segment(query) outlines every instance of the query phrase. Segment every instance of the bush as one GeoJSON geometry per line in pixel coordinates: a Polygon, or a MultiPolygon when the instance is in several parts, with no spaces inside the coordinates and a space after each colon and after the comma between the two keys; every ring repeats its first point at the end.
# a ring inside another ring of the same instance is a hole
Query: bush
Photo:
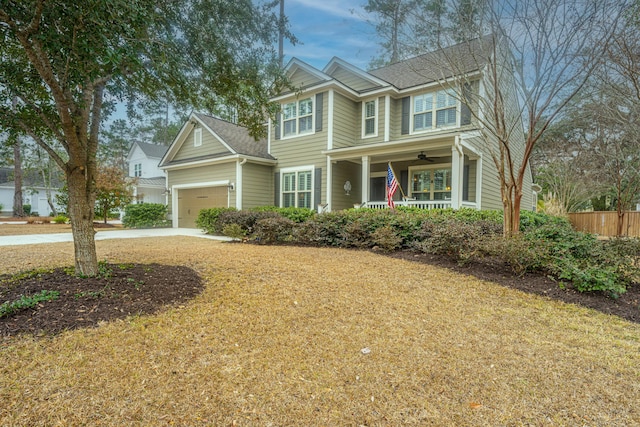
{"type": "Polygon", "coordinates": [[[276,217],[264,218],[256,221],[252,237],[257,243],[264,244],[271,244],[296,241],[296,237],[297,223],[287,217],[276,217]]]}
{"type": "Polygon", "coordinates": [[[251,209],[252,211],[261,212],[274,212],[278,214],[283,217],[287,218],[296,223],[301,223],[306,221],[316,215],[314,211],[307,208],[303,208],[291,207],[281,208],[273,206],[262,206],[251,209]]]}
{"type": "Polygon", "coordinates": [[[229,237],[242,240],[246,237],[246,234],[244,230],[237,224],[228,224],[230,225],[225,226],[223,230],[222,229],[222,234],[229,237]]]}
{"type": "Polygon", "coordinates": [[[65,215],[58,215],[53,218],[53,222],[57,224],[63,224],[67,223],[68,219],[65,215]]]}
{"type": "Polygon", "coordinates": [[[31,214],[31,205],[29,204],[23,204],[23,213],[28,216],[29,215],[31,214]]]}
{"type": "Polygon", "coordinates": [[[167,206],[162,204],[146,203],[140,204],[133,204],[126,206],[124,216],[122,222],[124,227],[129,228],[153,228],[169,226],[169,222],[166,220],[167,210],[167,206]]]}
{"type": "Polygon", "coordinates": [[[242,231],[245,235],[249,236],[253,233],[256,222],[262,219],[281,217],[276,213],[267,211],[263,212],[242,210],[240,211],[233,209],[228,209],[219,213],[215,222],[215,229],[224,230],[228,225],[235,224],[239,225],[242,231]]]}
{"type": "Polygon", "coordinates": [[[423,239],[414,243],[413,247],[418,249],[423,252],[427,253],[447,256],[460,263],[466,262],[472,259],[480,247],[479,243],[480,239],[483,235],[481,227],[476,224],[466,222],[456,218],[448,218],[442,221],[432,222],[427,221],[423,224],[420,235],[423,239]]]}
{"type": "Polygon", "coordinates": [[[403,238],[399,237],[392,227],[388,226],[384,226],[375,230],[371,235],[371,239],[376,246],[380,249],[385,252],[391,252],[396,250],[401,247],[403,238]]]}
{"type": "Polygon", "coordinates": [[[229,211],[236,211],[236,208],[210,208],[208,209],[204,209],[200,211],[196,220],[196,226],[201,229],[208,234],[219,234],[223,232],[223,227],[219,227],[217,223],[218,218],[221,213],[229,211]]]}

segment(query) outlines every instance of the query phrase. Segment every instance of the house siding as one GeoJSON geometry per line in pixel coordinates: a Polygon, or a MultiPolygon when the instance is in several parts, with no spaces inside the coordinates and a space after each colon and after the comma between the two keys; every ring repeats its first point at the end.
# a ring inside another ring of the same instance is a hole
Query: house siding
{"type": "Polygon", "coordinates": [[[332,189],[332,210],[340,210],[352,208],[356,203],[360,203],[362,199],[361,195],[362,179],[361,166],[350,162],[338,162],[332,165],[332,174],[333,178],[332,189]],[[350,181],[352,190],[348,196],[344,189],[344,185],[346,181],[350,181]]]}
{"type": "Polygon", "coordinates": [[[273,167],[248,163],[242,166],[242,205],[243,209],[247,209],[259,206],[273,205],[274,200],[274,190],[273,167]]]}
{"type": "Polygon", "coordinates": [[[194,147],[193,137],[194,130],[191,130],[185,139],[178,151],[175,155],[172,160],[175,161],[185,160],[203,156],[226,153],[227,155],[232,153],[216,138],[208,131],[203,128],[202,133],[202,145],[198,147],[194,147]]]}
{"type": "Polygon", "coordinates": [[[321,80],[309,73],[301,69],[297,69],[289,78],[289,82],[293,87],[297,88],[304,87],[320,82],[321,80]]]}
{"type": "Polygon", "coordinates": [[[357,91],[361,91],[363,90],[370,89],[375,86],[369,81],[360,77],[352,72],[341,67],[339,67],[332,73],[332,77],[349,87],[357,91]]]}
{"type": "Polygon", "coordinates": [[[357,138],[360,138],[361,131],[359,113],[361,116],[361,103],[355,102],[338,93],[334,93],[333,136],[333,148],[341,148],[353,146],[357,138]]]}

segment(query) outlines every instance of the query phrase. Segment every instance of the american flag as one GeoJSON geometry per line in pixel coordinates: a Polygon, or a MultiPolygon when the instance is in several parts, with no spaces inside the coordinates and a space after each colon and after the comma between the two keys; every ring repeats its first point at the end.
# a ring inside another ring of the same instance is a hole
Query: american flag
{"type": "Polygon", "coordinates": [[[394,174],[390,164],[388,164],[387,185],[387,200],[389,208],[394,208],[395,206],[393,199],[393,197],[398,188],[398,182],[394,174]]]}

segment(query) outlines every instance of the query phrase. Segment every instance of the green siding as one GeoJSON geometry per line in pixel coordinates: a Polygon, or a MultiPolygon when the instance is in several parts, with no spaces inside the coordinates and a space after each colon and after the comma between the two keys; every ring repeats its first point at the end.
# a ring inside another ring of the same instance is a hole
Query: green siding
{"type": "Polygon", "coordinates": [[[361,165],[345,161],[341,161],[332,165],[332,173],[333,177],[332,190],[332,210],[340,210],[352,208],[355,203],[361,203],[361,165]],[[349,195],[345,195],[344,185],[346,180],[350,181],[352,188],[349,195]]]}
{"type": "Polygon", "coordinates": [[[242,205],[243,209],[247,209],[260,206],[272,205],[274,200],[274,190],[273,167],[248,163],[242,166],[242,205]]]}
{"type": "Polygon", "coordinates": [[[197,147],[194,146],[194,141],[193,130],[189,133],[173,159],[174,161],[190,159],[208,155],[224,153],[232,154],[217,138],[216,138],[204,128],[202,130],[202,142],[201,146],[197,147]]]}
{"type": "Polygon", "coordinates": [[[334,113],[333,118],[334,122],[333,135],[333,148],[341,148],[353,146],[356,140],[360,138],[361,134],[361,102],[355,102],[338,93],[334,93],[334,113]]]}
{"type": "Polygon", "coordinates": [[[290,80],[290,84],[295,88],[305,87],[322,81],[315,76],[301,69],[297,69],[289,78],[290,80]]]}
{"type": "Polygon", "coordinates": [[[332,77],[349,87],[357,91],[360,91],[372,88],[376,86],[369,81],[360,77],[352,72],[341,67],[339,67],[332,73],[332,77]]]}

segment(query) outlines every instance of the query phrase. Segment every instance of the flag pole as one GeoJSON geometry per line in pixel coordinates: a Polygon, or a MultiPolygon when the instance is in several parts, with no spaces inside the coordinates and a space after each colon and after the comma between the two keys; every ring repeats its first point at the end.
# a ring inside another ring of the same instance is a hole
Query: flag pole
{"type": "Polygon", "coordinates": [[[398,177],[395,172],[391,164],[391,162],[388,162],[388,165],[392,172],[395,178],[398,182],[398,187],[400,190],[402,197],[403,200],[406,199],[406,195],[404,193],[400,182],[398,179],[398,177]]]}

